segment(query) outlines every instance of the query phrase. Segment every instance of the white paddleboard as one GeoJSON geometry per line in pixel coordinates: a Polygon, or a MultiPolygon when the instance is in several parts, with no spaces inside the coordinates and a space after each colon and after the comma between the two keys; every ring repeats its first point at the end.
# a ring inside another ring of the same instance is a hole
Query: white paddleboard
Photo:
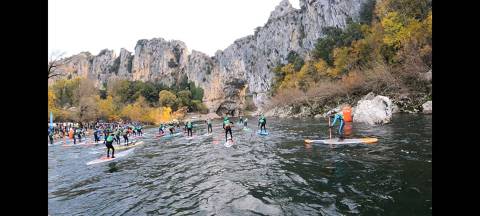
{"type": "Polygon", "coordinates": [[[190,140],[191,140],[195,138],[195,136],[189,136],[185,139],[190,140]]]}
{"type": "Polygon", "coordinates": [[[138,141],[140,142],[136,142],[132,144],[126,145],[128,146],[122,145],[114,146],[115,150],[121,150],[130,148],[138,146],[144,143],[143,141],[138,141]]]}
{"type": "Polygon", "coordinates": [[[269,132],[267,131],[259,131],[261,130],[257,131],[257,134],[265,136],[269,134],[269,132]]]}
{"type": "Polygon", "coordinates": [[[311,143],[332,145],[351,144],[366,144],[379,142],[377,138],[359,138],[357,139],[345,139],[342,141],[337,140],[339,139],[334,139],[316,140],[311,140],[309,139],[305,140],[305,143],[311,143]]]}
{"type": "Polygon", "coordinates": [[[224,143],[224,146],[227,147],[231,147],[233,145],[233,141],[229,139],[228,141],[224,143]]]}
{"type": "Polygon", "coordinates": [[[106,158],[105,156],[101,158],[90,161],[85,164],[87,165],[91,165],[106,162],[110,161],[126,156],[131,153],[136,149],[134,148],[128,150],[121,152],[120,152],[117,154],[115,154],[115,158],[106,158]]]}

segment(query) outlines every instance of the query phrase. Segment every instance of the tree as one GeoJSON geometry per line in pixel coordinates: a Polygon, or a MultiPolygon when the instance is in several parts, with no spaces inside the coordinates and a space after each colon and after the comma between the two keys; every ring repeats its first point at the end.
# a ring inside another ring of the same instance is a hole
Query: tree
{"type": "Polygon", "coordinates": [[[116,120],[119,118],[116,114],[116,111],[115,106],[113,101],[113,97],[109,95],[106,99],[102,99],[99,97],[97,97],[98,109],[98,116],[103,119],[106,120],[116,120]]]}
{"type": "Polygon", "coordinates": [[[192,95],[190,91],[188,90],[182,90],[177,93],[177,103],[178,107],[182,107],[185,106],[190,107],[191,105],[192,95]]]}
{"type": "Polygon", "coordinates": [[[304,61],[299,54],[298,54],[294,51],[290,51],[288,55],[287,56],[287,60],[289,64],[293,64],[294,68],[295,71],[299,71],[304,64],[304,61]]]}
{"type": "Polygon", "coordinates": [[[145,82],[140,91],[142,96],[144,97],[149,104],[153,106],[154,105],[158,102],[159,98],[159,90],[158,92],[154,84],[150,82],[145,82]]]}
{"type": "Polygon", "coordinates": [[[77,121],[82,122],[95,120],[98,116],[98,107],[96,101],[95,101],[93,96],[87,96],[89,97],[84,97],[80,98],[79,103],[79,107],[77,111],[76,118],[77,116],[77,121]]]}
{"type": "Polygon", "coordinates": [[[61,57],[66,53],[64,53],[55,52],[51,54],[50,57],[48,64],[48,79],[58,76],[60,76],[62,75],[58,70],[59,67],[63,65],[67,61],[61,61],[61,57]]]}
{"type": "Polygon", "coordinates": [[[171,107],[172,109],[175,105],[177,97],[176,98],[175,94],[167,90],[161,90],[159,94],[159,104],[162,106],[171,107]]]}

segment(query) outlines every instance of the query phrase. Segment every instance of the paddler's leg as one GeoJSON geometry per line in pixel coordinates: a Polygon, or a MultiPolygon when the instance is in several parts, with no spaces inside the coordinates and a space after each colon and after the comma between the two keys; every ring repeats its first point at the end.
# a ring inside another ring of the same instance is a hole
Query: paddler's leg
{"type": "Polygon", "coordinates": [[[342,141],[343,141],[344,137],[343,135],[344,125],[344,121],[340,121],[339,129],[338,130],[339,136],[339,140],[342,141]]]}
{"type": "Polygon", "coordinates": [[[113,146],[114,145],[111,145],[112,153],[112,158],[115,158],[114,154],[115,150],[113,146]]]}
{"type": "Polygon", "coordinates": [[[230,134],[231,140],[233,141],[232,131],[230,127],[228,130],[228,131],[230,134]]]}
{"type": "Polygon", "coordinates": [[[107,158],[109,158],[109,155],[110,149],[108,145],[109,144],[106,144],[107,150],[107,158]]]}

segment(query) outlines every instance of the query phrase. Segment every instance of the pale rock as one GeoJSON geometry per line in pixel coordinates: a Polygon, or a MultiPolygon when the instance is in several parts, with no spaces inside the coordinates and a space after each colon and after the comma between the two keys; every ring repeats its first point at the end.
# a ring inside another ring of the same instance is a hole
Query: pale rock
{"type": "Polygon", "coordinates": [[[424,115],[425,114],[432,114],[432,101],[429,101],[425,102],[422,106],[424,115]]]}
{"type": "Polygon", "coordinates": [[[393,111],[393,104],[391,100],[387,97],[378,95],[371,99],[371,96],[365,97],[362,100],[358,101],[357,105],[353,114],[353,121],[356,122],[366,123],[372,125],[389,123],[391,119],[393,111]]]}

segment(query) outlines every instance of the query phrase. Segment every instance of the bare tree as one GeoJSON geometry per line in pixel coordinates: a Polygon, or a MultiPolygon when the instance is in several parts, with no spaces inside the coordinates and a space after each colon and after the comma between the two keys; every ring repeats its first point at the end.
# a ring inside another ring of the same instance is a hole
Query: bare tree
{"type": "Polygon", "coordinates": [[[52,78],[56,76],[61,76],[62,74],[58,71],[57,70],[61,65],[65,63],[65,61],[61,61],[61,57],[66,53],[62,52],[62,53],[57,52],[53,52],[50,56],[50,58],[48,64],[48,79],[52,78]]]}

